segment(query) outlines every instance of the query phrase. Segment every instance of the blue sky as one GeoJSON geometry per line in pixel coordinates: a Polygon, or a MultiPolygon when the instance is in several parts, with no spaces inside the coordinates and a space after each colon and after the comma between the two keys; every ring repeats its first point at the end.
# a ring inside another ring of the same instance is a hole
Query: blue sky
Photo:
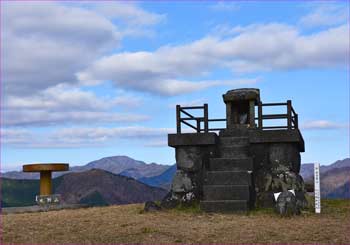
{"type": "Polygon", "coordinates": [[[329,164],[337,160],[349,157],[349,2],[319,2],[275,2],[154,2],[5,2],[1,1],[1,12],[2,83],[1,118],[1,171],[18,169],[23,163],[40,162],[67,162],[73,165],[80,165],[106,156],[125,155],[147,162],[170,164],[175,162],[174,149],[167,147],[167,134],[173,132],[175,127],[175,104],[198,104],[209,103],[209,117],[221,118],[225,117],[225,107],[221,95],[231,88],[255,87],[260,89],[262,102],[284,102],[290,98],[298,114],[307,152],[302,154],[302,162],[317,162],[329,164]]]}

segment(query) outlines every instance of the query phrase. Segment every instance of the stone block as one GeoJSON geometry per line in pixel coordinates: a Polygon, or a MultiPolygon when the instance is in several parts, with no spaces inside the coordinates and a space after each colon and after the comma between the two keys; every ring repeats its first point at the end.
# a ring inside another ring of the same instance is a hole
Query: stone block
{"type": "Polygon", "coordinates": [[[251,185],[251,176],[248,172],[242,171],[208,171],[206,174],[205,180],[205,184],[210,185],[251,185]]]}
{"type": "Polygon", "coordinates": [[[252,129],[250,130],[249,131],[249,140],[251,144],[256,144],[277,143],[294,143],[297,145],[300,152],[304,152],[305,150],[304,141],[302,136],[299,130],[298,129],[286,130],[268,130],[252,129]]]}
{"type": "Polygon", "coordinates": [[[224,146],[220,147],[220,154],[222,158],[244,158],[248,157],[249,151],[249,147],[244,145],[245,146],[224,146]]]}
{"type": "Polygon", "coordinates": [[[182,146],[176,148],[176,158],[177,168],[180,169],[193,172],[198,171],[202,168],[202,159],[201,148],[197,146],[182,146]]]}
{"type": "Polygon", "coordinates": [[[284,166],[296,173],[299,173],[300,169],[300,166],[301,162],[299,150],[295,144],[281,143],[275,143],[269,145],[269,161],[271,165],[272,169],[272,171],[278,171],[279,166],[284,166]]]}
{"type": "Polygon", "coordinates": [[[209,170],[212,171],[244,171],[244,170],[248,171],[252,171],[253,169],[253,162],[252,158],[213,158],[209,160],[209,170]]]}
{"type": "Polygon", "coordinates": [[[218,141],[216,133],[184,133],[182,134],[168,134],[168,145],[172,147],[185,146],[192,146],[215,145],[218,141]]]}
{"type": "Polygon", "coordinates": [[[180,193],[189,192],[193,190],[193,183],[191,179],[188,175],[187,173],[182,170],[177,170],[172,183],[171,190],[176,193],[180,193]]]}
{"type": "Polygon", "coordinates": [[[250,187],[247,185],[204,185],[203,188],[203,196],[204,200],[249,200],[250,196],[250,187]]]}
{"type": "Polygon", "coordinates": [[[223,95],[223,99],[225,103],[235,101],[254,100],[256,104],[257,103],[260,102],[260,90],[255,88],[244,88],[240,89],[235,89],[227,91],[226,94],[223,95]]]}

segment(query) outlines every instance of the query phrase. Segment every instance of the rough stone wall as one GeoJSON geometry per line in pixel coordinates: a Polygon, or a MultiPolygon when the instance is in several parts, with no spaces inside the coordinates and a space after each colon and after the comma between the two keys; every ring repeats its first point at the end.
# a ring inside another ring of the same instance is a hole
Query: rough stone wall
{"type": "Polygon", "coordinates": [[[213,156],[216,152],[215,146],[177,146],[175,152],[176,156],[177,170],[172,183],[171,190],[176,197],[181,201],[185,201],[186,202],[196,200],[200,200],[202,193],[202,185],[204,170],[207,165],[210,156],[213,156]]]}
{"type": "Polygon", "coordinates": [[[269,143],[251,144],[250,150],[254,161],[254,169],[253,173],[256,193],[256,206],[265,207],[270,207],[274,206],[274,200],[273,193],[286,191],[291,189],[295,190],[298,203],[299,206],[303,207],[307,205],[305,197],[304,183],[302,178],[299,174],[301,161],[300,158],[300,152],[297,143],[284,143],[269,143]]]}

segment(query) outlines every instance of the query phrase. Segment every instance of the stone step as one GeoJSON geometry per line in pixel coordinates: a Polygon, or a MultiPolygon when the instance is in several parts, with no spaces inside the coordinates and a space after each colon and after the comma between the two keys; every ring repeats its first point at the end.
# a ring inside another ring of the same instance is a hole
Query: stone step
{"type": "Polygon", "coordinates": [[[253,169],[253,162],[252,158],[211,158],[209,162],[209,170],[212,171],[252,171],[253,169]]]}
{"type": "Polygon", "coordinates": [[[203,188],[203,196],[204,200],[249,200],[250,196],[250,187],[247,185],[204,185],[203,188]]]}
{"type": "Polygon", "coordinates": [[[247,146],[220,146],[219,148],[220,152],[220,156],[223,158],[247,158],[249,155],[249,147],[247,146]]]}
{"type": "Polygon", "coordinates": [[[227,146],[234,145],[248,145],[249,143],[249,138],[247,137],[230,137],[226,136],[228,137],[220,137],[219,140],[220,145],[224,145],[222,146],[229,145],[227,146]]]}
{"type": "Polygon", "coordinates": [[[205,176],[205,177],[204,181],[205,185],[251,185],[252,181],[251,180],[251,174],[250,174],[246,171],[208,171],[205,176]]]}
{"type": "Polygon", "coordinates": [[[208,212],[245,212],[249,210],[249,208],[248,201],[244,200],[222,200],[218,201],[200,201],[200,206],[201,210],[208,212]]]}

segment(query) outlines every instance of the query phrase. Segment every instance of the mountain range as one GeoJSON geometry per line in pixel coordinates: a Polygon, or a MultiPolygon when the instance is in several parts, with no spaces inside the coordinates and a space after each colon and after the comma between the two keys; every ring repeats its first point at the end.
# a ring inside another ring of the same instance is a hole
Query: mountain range
{"type": "Polygon", "coordinates": [[[171,186],[172,180],[175,174],[177,169],[176,164],[175,164],[171,166],[161,174],[156,176],[150,177],[143,177],[137,180],[151,186],[158,187],[169,190],[171,186]]]}
{"type": "MultiPolygon", "coordinates": [[[[135,160],[127,156],[110,156],[112,157],[107,157],[87,163],[86,165],[80,166],[76,166],[70,167],[70,170],[65,172],[54,172],[52,177],[58,177],[65,174],[72,172],[82,172],[87,171],[93,169],[100,169],[116,174],[125,175],[123,176],[131,177],[135,179],[146,178],[160,175],[170,167],[168,165],[164,165],[153,163],[148,164],[142,161],[135,160]]],[[[9,172],[1,173],[1,177],[5,178],[18,179],[39,179],[39,173],[25,173],[21,171],[11,171],[9,172]]]]}
{"type": "MultiPolygon", "coordinates": [[[[336,161],[332,164],[328,165],[321,165],[320,168],[320,173],[322,174],[328,171],[333,169],[346,167],[350,167],[350,158],[344,158],[346,159],[336,161]]],[[[308,179],[312,178],[314,174],[314,164],[312,163],[306,163],[301,165],[300,173],[301,175],[305,180],[308,179]]]]}
{"type": "MultiPolygon", "coordinates": [[[[60,194],[64,203],[77,204],[88,204],[93,206],[119,204],[140,203],[150,201],[161,200],[167,193],[165,189],[150,186],[129,177],[118,175],[99,169],[93,169],[83,172],[69,173],[54,179],[53,184],[54,193],[60,194]]],[[[35,205],[34,199],[39,190],[39,180],[23,180],[2,178],[2,194],[1,207],[20,206],[35,205]]]]}
{"type": "MultiPolygon", "coordinates": [[[[350,158],[345,159],[336,161],[336,162],[330,165],[324,166],[320,166],[320,180],[321,196],[324,198],[345,198],[350,199],[350,158]]],[[[313,185],[314,169],[314,164],[303,164],[301,167],[301,174],[305,182],[305,183],[309,183],[313,185]]]]}

